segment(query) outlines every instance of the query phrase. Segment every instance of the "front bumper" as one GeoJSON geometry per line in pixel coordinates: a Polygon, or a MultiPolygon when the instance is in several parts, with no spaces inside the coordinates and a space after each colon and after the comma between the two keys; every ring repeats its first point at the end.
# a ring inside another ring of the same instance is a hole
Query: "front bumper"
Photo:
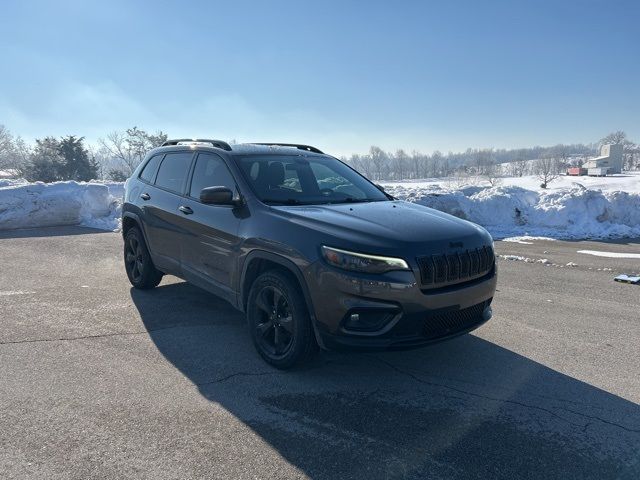
{"type": "Polygon", "coordinates": [[[381,275],[369,275],[347,272],[316,262],[304,272],[313,304],[316,330],[325,349],[391,349],[412,348],[448,339],[471,331],[490,319],[492,314],[490,305],[496,289],[497,274],[495,265],[487,275],[471,282],[432,290],[421,289],[413,271],[396,271],[381,275]],[[351,320],[354,313],[366,317],[367,312],[379,312],[386,315],[385,322],[373,330],[354,330],[351,320]]]}

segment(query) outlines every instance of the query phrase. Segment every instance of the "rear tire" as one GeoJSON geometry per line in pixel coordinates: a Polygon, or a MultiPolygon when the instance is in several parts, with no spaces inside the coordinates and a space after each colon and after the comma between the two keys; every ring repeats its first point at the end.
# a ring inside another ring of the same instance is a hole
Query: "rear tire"
{"type": "Polygon", "coordinates": [[[288,369],[309,360],[318,350],[318,345],[316,341],[309,313],[301,291],[296,282],[288,276],[274,269],[261,275],[254,282],[250,291],[247,306],[247,318],[251,337],[258,352],[267,363],[279,369],[288,369]]]}
{"type": "Polygon", "coordinates": [[[161,281],[163,274],[156,269],[152,261],[141,231],[136,227],[132,227],[127,232],[124,239],[124,260],[126,272],[130,282],[134,288],[144,290],[156,287],[161,281]]]}

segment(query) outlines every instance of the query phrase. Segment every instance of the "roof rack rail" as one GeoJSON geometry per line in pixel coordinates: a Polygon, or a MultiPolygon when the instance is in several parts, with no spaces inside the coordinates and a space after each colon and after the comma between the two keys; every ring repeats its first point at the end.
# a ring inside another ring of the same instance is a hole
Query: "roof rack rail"
{"type": "Polygon", "coordinates": [[[321,150],[315,147],[307,145],[302,144],[280,143],[264,143],[254,142],[251,144],[257,145],[274,146],[293,147],[298,149],[307,151],[315,153],[324,154],[321,150]]]}
{"type": "Polygon", "coordinates": [[[227,151],[231,151],[232,149],[228,143],[221,140],[211,139],[197,139],[188,138],[184,139],[173,139],[165,141],[161,146],[172,146],[177,145],[181,143],[209,143],[213,146],[227,151]]]}

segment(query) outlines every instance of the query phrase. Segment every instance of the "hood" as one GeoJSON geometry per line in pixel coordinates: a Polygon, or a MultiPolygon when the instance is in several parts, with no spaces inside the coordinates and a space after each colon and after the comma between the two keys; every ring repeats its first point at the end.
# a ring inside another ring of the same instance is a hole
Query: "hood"
{"type": "Polygon", "coordinates": [[[491,237],[482,227],[445,213],[423,206],[401,201],[384,201],[379,202],[307,206],[278,206],[273,208],[290,221],[326,234],[334,238],[336,247],[355,248],[349,244],[354,243],[375,248],[380,252],[395,251],[404,248],[423,250],[427,248],[436,248],[440,251],[462,248],[474,248],[492,243],[491,237]]]}

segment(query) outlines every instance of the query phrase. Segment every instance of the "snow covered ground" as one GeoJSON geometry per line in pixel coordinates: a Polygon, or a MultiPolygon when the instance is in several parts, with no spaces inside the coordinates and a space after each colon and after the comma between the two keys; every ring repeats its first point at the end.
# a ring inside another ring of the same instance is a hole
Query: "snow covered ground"
{"type": "Polygon", "coordinates": [[[0,230],[48,226],[71,225],[81,225],[108,230],[120,230],[121,202],[125,186],[121,183],[73,182],[59,182],[47,184],[41,182],[28,183],[23,180],[0,180],[0,230]]]}
{"type": "MultiPolygon", "coordinates": [[[[483,225],[497,239],[506,239],[526,244],[535,236],[562,239],[600,239],[629,237],[640,238],[640,174],[628,174],[619,176],[598,178],[584,177],[559,177],[544,191],[535,177],[503,178],[498,186],[491,187],[485,182],[473,181],[471,185],[463,185],[459,179],[440,179],[384,183],[386,190],[397,198],[438,209],[483,225]]],[[[120,227],[121,201],[124,191],[124,183],[88,182],[27,183],[23,180],[0,180],[0,230],[7,229],[59,225],[82,225],[117,231],[120,227]]]]}
{"type": "Polygon", "coordinates": [[[486,182],[472,181],[470,185],[459,179],[440,179],[387,183],[383,184],[386,190],[397,198],[435,208],[482,225],[496,238],[523,237],[532,236],[565,239],[598,239],[632,237],[640,237],[640,174],[635,173],[608,177],[561,177],[551,183],[547,189],[539,188],[540,181],[533,176],[518,178],[503,178],[498,186],[491,187],[486,182]]]}

